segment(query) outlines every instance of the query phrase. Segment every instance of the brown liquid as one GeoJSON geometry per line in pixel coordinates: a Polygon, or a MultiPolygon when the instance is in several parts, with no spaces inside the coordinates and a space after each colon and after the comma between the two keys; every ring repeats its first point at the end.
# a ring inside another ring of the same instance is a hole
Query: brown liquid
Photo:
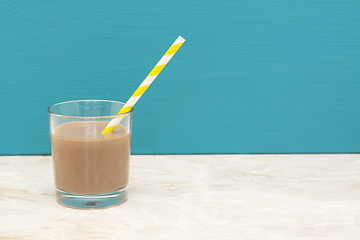
{"type": "Polygon", "coordinates": [[[56,186],[60,189],[71,193],[82,194],[101,194],[115,191],[127,185],[128,184],[129,170],[130,149],[131,133],[127,133],[125,127],[118,125],[112,133],[107,134],[107,139],[101,133],[108,123],[105,121],[82,121],[80,122],[72,122],[63,124],[56,128],[54,134],[51,134],[52,152],[56,186]]]}

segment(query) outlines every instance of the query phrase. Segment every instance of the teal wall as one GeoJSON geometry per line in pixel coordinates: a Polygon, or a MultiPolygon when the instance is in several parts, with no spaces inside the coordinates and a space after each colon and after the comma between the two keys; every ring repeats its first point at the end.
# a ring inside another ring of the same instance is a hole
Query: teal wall
{"type": "Polygon", "coordinates": [[[79,99],[106,99],[126,101],[179,34],[187,40],[137,104],[134,113],[132,152],[136,154],[246,153],[321,153],[360,152],[360,1],[248,1],[241,1],[95,1],[0,1],[0,134],[0,154],[50,154],[50,144],[46,108],[52,104],[63,101],[79,99]]]}

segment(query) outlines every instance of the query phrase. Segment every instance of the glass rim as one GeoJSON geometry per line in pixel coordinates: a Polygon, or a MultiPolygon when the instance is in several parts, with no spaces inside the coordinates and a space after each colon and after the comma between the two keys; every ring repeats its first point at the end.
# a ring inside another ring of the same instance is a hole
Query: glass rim
{"type": "MultiPolygon", "coordinates": [[[[97,102],[108,102],[121,103],[125,105],[125,103],[119,101],[109,100],[74,100],[70,101],[67,101],[56,103],[52,105],[47,108],[47,112],[51,115],[52,115],[69,118],[82,119],[96,119],[109,118],[113,118],[127,115],[132,113],[133,112],[133,108],[132,106],[131,110],[124,113],[113,115],[102,116],[88,117],[76,116],[72,116],[64,115],[52,112],[50,109],[55,106],[67,103],[78,102],[92,102],[90,101],[97,102]]],[[[119,110],[120,112],[120,109],[119,110]]]]}

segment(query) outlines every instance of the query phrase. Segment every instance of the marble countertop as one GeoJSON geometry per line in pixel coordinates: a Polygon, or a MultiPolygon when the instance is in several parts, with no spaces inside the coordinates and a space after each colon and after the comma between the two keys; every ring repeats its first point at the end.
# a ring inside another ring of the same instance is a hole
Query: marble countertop
{"type": "Polygon", "coordinates": [[[68,208],[58,204],[55,198],[51,156],[0,156],[0,239],[169,239],[268,239],[285,240],[319,239],[333,240],[360,239],[360,154],[330,154],[326,155],[172,155],[141,156],[137,155],[131,157],[130,182],[128,199],[124,204],[110,208],[98,210],[80,210],[68,208]]]}

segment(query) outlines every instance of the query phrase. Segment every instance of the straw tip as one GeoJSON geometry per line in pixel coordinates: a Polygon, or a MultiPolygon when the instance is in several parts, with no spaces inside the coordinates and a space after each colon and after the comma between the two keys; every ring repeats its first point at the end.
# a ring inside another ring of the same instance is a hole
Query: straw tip
{"type": "Polygon", "coordinates": [[[179,36],[176,40],[175,42],[178,43],[182,43],[186,41],[183,37],[179,36]]]}
{"type": "Polygon", "coordinates": [[[182,37],[180,36],[177,38],[183,41],[184,41],[186,40],[182,37]]]}

